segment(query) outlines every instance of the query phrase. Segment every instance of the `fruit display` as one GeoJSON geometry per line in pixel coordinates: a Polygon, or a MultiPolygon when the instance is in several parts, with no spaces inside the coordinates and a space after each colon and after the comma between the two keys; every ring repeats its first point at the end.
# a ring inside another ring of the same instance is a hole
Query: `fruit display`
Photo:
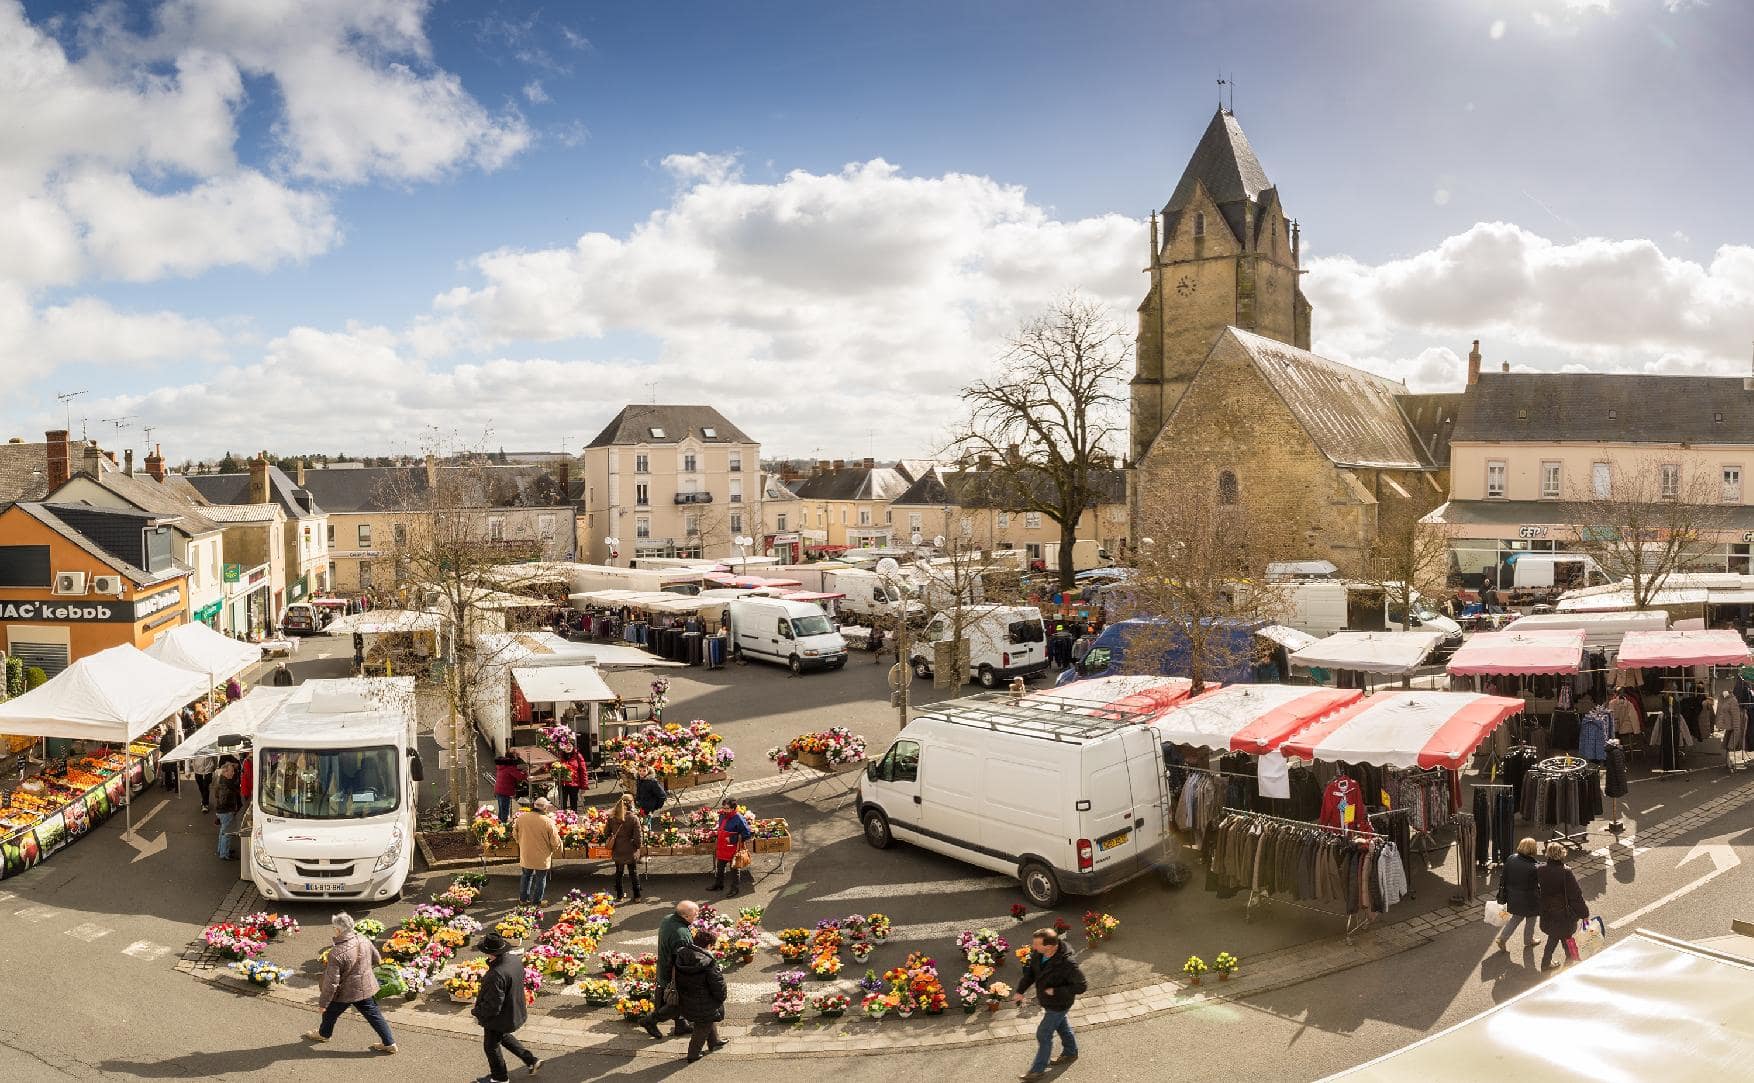
{"type": "Polygon", "coordinates": [[[21,873],[123,809],[129,790],[136,792],[156,778],[159,753],[157,744],[143,740],[130,745],[128,754],[114,752],[77,755],[47,764],[40,773],[19,783],[15,789],[0,795],[0,879],[21,873]]]}

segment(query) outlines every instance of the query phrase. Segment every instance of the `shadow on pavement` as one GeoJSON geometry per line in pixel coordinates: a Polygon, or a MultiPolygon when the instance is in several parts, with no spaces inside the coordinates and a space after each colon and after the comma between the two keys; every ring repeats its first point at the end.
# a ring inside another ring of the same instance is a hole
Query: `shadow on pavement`
{"type": "Polygon", "coordinates": [[[355,1061],[386,1058],[365,1048],[347,1049],[330,1046],[315,1047],[302,1039],[276,1045],[247,1047],[209,1052],[197,1052],[156,1061],[113,1059],[98,1062],[99,1071],[138,1078],[196,1079],[252,1073],[293,1060],[319,1067],[325,1061],[355,1061]]]}

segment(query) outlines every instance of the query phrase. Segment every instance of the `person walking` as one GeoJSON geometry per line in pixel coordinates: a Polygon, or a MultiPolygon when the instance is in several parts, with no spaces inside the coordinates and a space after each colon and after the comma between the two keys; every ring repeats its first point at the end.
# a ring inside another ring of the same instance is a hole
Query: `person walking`
{"type": "Polygon", "coordinates": [[[705,1053],[716,1052],[729,1043],[718,1036],[717,1023],[723,1020],[728,991],[721,967],[710,951],[716,941],[716,933],[703,928],[694,930],[691,943],[677,951],[672,966],[682,1016],[692,1027],[686,1059],[687,1063],[696,1063],[705,1053]]]}
{"type": "Polygon", "coordinates": [[[581,791],[589,787],[589,764],[582,750],[575,741],[570,755],[558,761],[554,766],[566,768],[566,780],[559,785],[561,805],[562,810],[578,811],[581,791]]]}
{"type": "Polygon", "coordinates": [[[228,757],[221,763],[213,788],[213,810],[216,815],[218,826],[217,853],[221,860],[232,860],[237,856],[232,844],[233,825],[237,814],[241,809],[242,801],[238,777],[238,766],[234,759],[228,757]]]}
{"type": "Polygon", "coordinates": [[[552,807],[546,798],[537,798],[531,809],[519,814],[513,826],[513,834],[518,846],[521,875],[519,902],[544,906],[547,883],[553,859],[562,849],[562,840],[554,820],[550,814],[552,807]]]}
{"type": "Polygon", "coordinates": [[[655,828],[654,820],[657,813],[666,805],[670,797],[651,766],[645,765],[640,768],[634,796],[636,804],[646,819],[645,828],[650,831],[655,828]]]}
{"type": "MultiPolygon", "coordinates": [[[[715,846],[715,878],[708,890],[726,890],[726,899],[738,895],[743,866],[738,863],[745,847],[753,837],[753,830],[739,809],[735,799],[725,798],[720,809],[715,846]],[[729,878],[728,888],[726,884],[727,873],[729,878]]],[[[741,857],[745,864],[749,858],[741,857]]]]}
{"type": "Polygon", "coordinates": [[[1549,938],[1543,950],[1541,970],[1555,969],[1552,958],[1564,941],[1575,934],[1581,921],[1587,920],[1589,914],[1576,877],[1564,864],[1567,849],[1559,842],[1551,842],[1546,849],[1546,863],[1538,870],[1540,929],[1549,938]]]}
{"type": "Polygon", "coordinates": [[[522,952],[497,933],[487,933],[477,947],[491,959],[489,969],[482,975],[472,1015],[483,1030],[483,1045],[489,1069],[488,1074],[477,1079],[475,1083],[509,1083],[509,1074],[502,1050],[508,1051],[522,1061],[533,1076],[543,1062],[514,1036],[527,1020],[527,1007],[524,991],[524,964],[522,952]]]}
{"type": "Polygon", "coordinates": [[[190,757],[189,768],[199,792],[201,801],[201,811],[205,813],[210,811],[212,782],[217,763],[216,757],[210,754],[190,757]]]}
{"type": "Polygon", "coordinates": [[[520,785],[529,776],[516,755],[506,754],[494,758],[495,774],[494,789],[497,805],[498,818],[501,824],[510,824],[512,807],[520,785]]]}
{"type": "Polygon", "coordinates": [[[319,1005],[322,1015],[319,1027],[302,1035],[307,1040],[317,1043],[329,1042],[336,1022],[351,1006],[366,1018],[380,1041],[369,1048],[380,1053],[395,1054],[399,1049],[375,996],[380,985],[373,968],[381,961],[378,950],[371,942],[355,931],[353,918],[344,911],[332,917],[332,943],[325,961],[319,987],[319,1005]]]}
{"type": "Polygon", "coordinates": [[[165,723],[159,743],[161,755],[160,767],[161,779],[164,790],[175,792],[178,787],[178,764],[174,762],[165,762],[162,757],[167,755],[182,742],[180,720],[165,723]]]}
{"type": "Polygon", "coordinates": [[[675,1020],[673,1035],[679,1036],[691,1033],[693,1029],[682,1015],[680,1001],[673,1003],[663,992],[672,980],[672,972],[677,952],[692,944],[692,925],[700,911],[699,905],[689,899],[677,902],[672,912],[661,921],[658,931],[656,976],[659,986],[658,1003],[654,1010],[640,1020],[640,1024],[653,1039],[663,1038],[657,1024],[666,1020],[675,1020]]]}
{"type": "Polygon", "coordinates": [[[1507,942],[1520,924],[1524,929],[1524,947],[1532,947],[1541,907],[1541,892],[1539,880],[1538,843],[1533,837],[1525,837],[1518,844],[1515,852],[1508,857],[1501,873],[1497,901],[1505,906],[1512,917],[1495,939],[1497,950],[1508,950],[1507,942]]]}
{"type": "Polygon", "coordinates": [[[1053,928],[1041,928],[1033,935],[1030,952],[1017,986],[1014,999],[1020,1005],[1026,1002],[1026,992],[1033,986],[1043,1014],[1036,1031],[1038,1050],[1030,1069],[1019,1076],[1020,1080],[1031,1081],[1044,1077],[1049,1067],[1054,1035],[1061,1036],[1062,1054],[1050,1063],[1064,1065],[1076,1061],[1079,1055],[1076,1039],[1067,1017],[1077,997],[1087,991],[1087,983],[1071,949],[1053,928]]]}
{"type": "Polygon", "coordinates": [[[638,863],[643,843],[643,837],[640,819],[635,812],[632,794],[623,794],[608,816],[608,839],[615,870],[615,900],[619,903],[624,899],[623,886],[623,874],[624,868],[631,882],[632,899],[636,902],[641,898],[638,863]]]}

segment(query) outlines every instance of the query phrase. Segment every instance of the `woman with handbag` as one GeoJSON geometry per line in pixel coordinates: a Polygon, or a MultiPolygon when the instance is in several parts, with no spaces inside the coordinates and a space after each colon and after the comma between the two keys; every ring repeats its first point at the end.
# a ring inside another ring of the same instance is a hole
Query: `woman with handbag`
{"type": "Polygon", "coordinates": [[[643,843],[641,822],[634,808],[633,795],[624,793],[608,816],[608,831],[611,856],[615,866],[615,901],[619,903],[624,900],[623,883],[624,870],[631,879],[632,898],[636,903],[641,897],[638,863],[643,843]]]}
{"type": "Polygon", "coordinates": [[[1495,940],[1497,950],[1508,951],[1507,942],[1520,923],[1524,927],[1524,947],[1532,947],[1540,908],[1539,866],[1536,859],[1539,846],[1533,837],[1525,837],[1518,843],[1515,853],[1511,854],[1502,868],[1497,900],[1508,911],[1509,919],[1495,940]]]}
{"type": "Polygon", "coordinates": [[[708,890],[726,890],[726,899],[738,895],[742,871],[752,863],[752,856],[747,848],[753,838],[753,830],[733,798],[726,798],[721,805],[715,845],[715,879],[708,890]],[[730,880],[728,887],[725,880],[728,872],[730,880]]]}
{"type": "Polygon", "coordinates": [[[1541,970],[1553,969],[1553,957],[1564,941],[1575,934],[1581,922],[1588,919],[1589,913],[1575,875],[1563,865],[1567,850],[1561,843],[1551,842],[1546,849],[1547,862],[1537,871],[1540,894],[1540,929],[1548,938],[1543,951],[1541,970]]]}

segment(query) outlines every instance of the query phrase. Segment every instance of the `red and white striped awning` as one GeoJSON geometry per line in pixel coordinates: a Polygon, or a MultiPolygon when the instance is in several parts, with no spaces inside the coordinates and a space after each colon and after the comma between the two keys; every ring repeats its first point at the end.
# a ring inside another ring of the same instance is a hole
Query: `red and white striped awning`
{"type": "Polygon", "coordinates": [[[1450,659],[1447,667],[1448,673],[1460,675],[1519,675],[1576,673],[1580,667],[1586,633],[1582,628],[1557,630],[1482,632],[1469,637],[1450,659]]]}
{"type": "Polygon", "coordinates": [[[1737,631],[1729,629],[1699,630],[1670,630],[1628,631],[1622,641],[1616,663],[1618,668],[1638,668],[1704,665],[1738,665],[1750,661],[1750,649],[1737,631]]]}
{"type": "Polygon", "coordinates": [[[1400,691],[1377,693],[1351,705],[1285,741],[1280,748],[1287,757],[1335,762],[1362,763],[1403,768],[1434,767],[1459,768],[1501,722],[1525,709],[1522,699],[1454,692],[1400,691]]]}
{"type": "Polygon", "coordinates": [[[1258,755],[1272,751],[1293,734],[1363,697],[1362,690],[1270,684],[1232,685],[1185,701],[1152,724],[1162,741],[1216,750],[1238,751],[1258,755]]]}

